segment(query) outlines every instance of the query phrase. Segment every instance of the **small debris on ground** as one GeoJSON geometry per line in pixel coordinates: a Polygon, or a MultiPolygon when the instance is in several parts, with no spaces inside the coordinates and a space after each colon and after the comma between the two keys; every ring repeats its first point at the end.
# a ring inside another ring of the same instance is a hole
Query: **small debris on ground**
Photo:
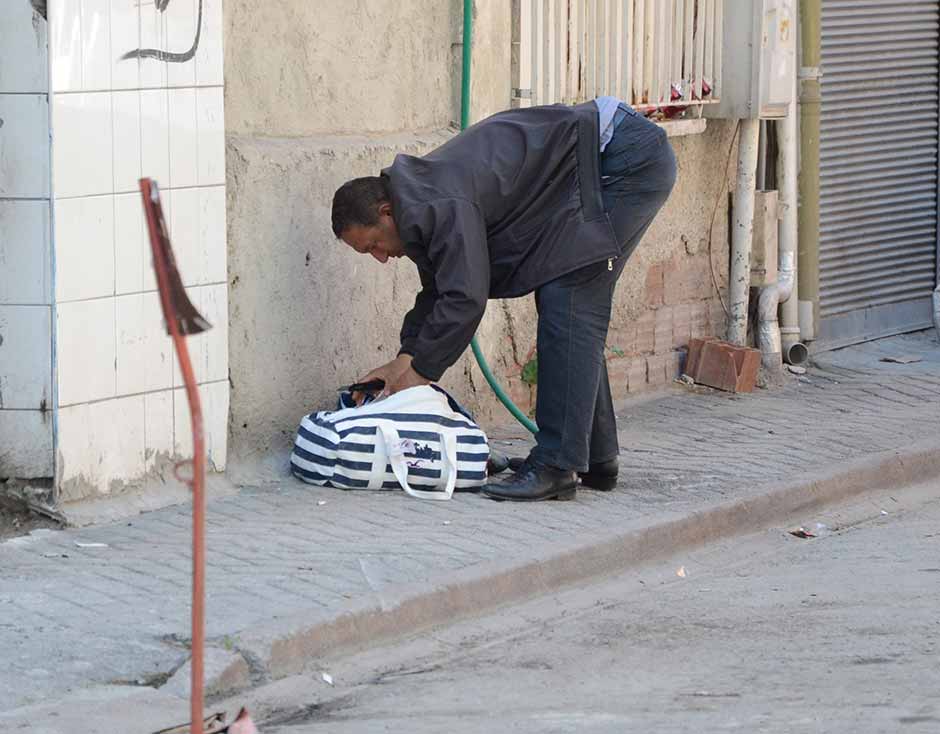
{"type": "Polygon", "coordinates": [[[697,691],[682,695],[692,696],[690,697],[715,698],[740,698],[741,694],[737,692],[711,692],[702,690],[704,691],[697,691]]]}
{"type": "Polygon", "coordinates": [[[905,355],[903,356],[891,356],[883,357],[879,360],[882,362],[901,364],[908,364],[920,362],[922,361],[922,357],[914,355],[905,355]]]}
{"type": "Polygon", "coordinates": [[[798,375],[802,375],[806,374],[806,368],[798,365],[787,364],[786,367],[790,373],[798,375]]]}
{"type": "Polygon", "coordinates": [[[42,557],[47,558],[69,558],[68,554],[52,552],[44,553],[43,552],[42,557]]]}
{"type": "Polygon", "coordinates": [[[28,535],[35,529],[57,529],[61,527],[61,523],[36,510],[31,509],[26,502],[21,501],[17,498],[3,494],[9,491],[7,486],[0,483],[0,541],[28,535]]]}
{"type": "Polygon", "coordinates": [[[317,503],[318,506],[323,506],[327,504],[327,501],[323,500],[319,500],[317,503]]]}
{"type": "Polygon", "coordinates": [[[449,520],[445,520],[444,522],[443,520],[443,525],[445,525],[446,526],[451,524],[451,521],[449,520]]]}
{"type": "Polygon", "coordinates": [[[684,566],[680,566],[678,570],[676,571],[676,575],[681,578],[686,578],[687,574],[686,570],[684,566]]]}
{"type": "Polygon", "coordinates": [[[694,386],[695,382],[693,378],[686,374],[683,374],[676,378],[675,377],[675,382],[689,386],[694,386]]]}
{"type": "Polygon", "coordinates": [[[331,675],[325,672],[324,671],[321,675],[324,682],[331,686],[334,686],[334,681],[331,675]]]}
{"type": "Polygon", "coordinates": [[[835,532],[839,528],[834,528],[824,523],[816,522],[812,526],[808,531],[813,537],[820,538],[830,535],[835,532]]]}
{"type": "Polygon", "coordinates": [[[887,511],[881,510],[881,515],[885,516],[889,514],[887,511]]]}
{"type": "Polygon", "coordinates": [[[75,546],[81,548],[107,548],[110,546],[106,543],[96,542],[83,542],[75,541],[75,546]]]}
{"type": "Polygon", "coordinates": [[[789,531],[790,534],[798,538],[807,539],[816,537],[816,535],[802,527],[797,528],[797,529],[789,531]]]}

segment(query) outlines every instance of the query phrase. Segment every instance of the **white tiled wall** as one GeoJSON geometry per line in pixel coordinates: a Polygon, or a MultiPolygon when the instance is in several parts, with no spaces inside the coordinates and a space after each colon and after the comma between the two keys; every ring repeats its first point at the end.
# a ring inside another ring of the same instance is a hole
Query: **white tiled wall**
{"type": "Polygon", "coordinates": [[[44,19],[33,11],[29,3],[0,1],[0,479],[9,477],[32,478],[53,476],[52,280],[50,224],[50,169],[47,28],[44,19]]]}
{"type": "Polygon", "coordinates": [[[204,412],[212,467],[224,469],[228,412],[227,313],[224,134],[221,0],[170,0],[162,11],[153,0],[49,0],[54,214],[57,382],[59,400],[57,485],[72,499],[91,487],[102,493],[140,478],[162,457],[181,455],[191,446],[182,385],[171,342],[164,330],[137,182],[142,175],[158,181],[176,258],[191,299],[215,327],[209,333],[187,340],[205,401],[204,412]],[[146,58],[121,58],[139,48],[182,54],[193,47],[198,31],[199,43],[193,58],[183,63],[146,58]]]}
{"type": "Polygon", "coordinates": [[[80,499],[87,495],[87,485],[92,484],[103,494],[126,483],[131,483],[142,474],[146,459],[146,436],[145,395],[136,395],[102,402],[79,404],[60,408],[58,419],[60,438],[57,461],[57,482],[60,488],[60,499],[64,501],[80,499]]]}

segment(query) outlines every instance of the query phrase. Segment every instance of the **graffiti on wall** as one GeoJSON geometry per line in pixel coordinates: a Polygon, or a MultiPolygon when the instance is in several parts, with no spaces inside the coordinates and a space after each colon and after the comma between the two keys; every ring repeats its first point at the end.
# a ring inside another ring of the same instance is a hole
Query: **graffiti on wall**
{"type": "MultiPolygon", "coordinates": [[[[195,36],[191,47],[183,52],[173,52],[159,49],[141,48],[127,52],[121,58],[125,60],[136,58],[140,59],[149,58],[171,63],[186,63],[194,57],[199,45],[202,27],[203,7],[204,0],[198,0],[198,10],[195,36]]],[[[154,0],[158,12],[164,13],[172,0],[154,0]]]]}

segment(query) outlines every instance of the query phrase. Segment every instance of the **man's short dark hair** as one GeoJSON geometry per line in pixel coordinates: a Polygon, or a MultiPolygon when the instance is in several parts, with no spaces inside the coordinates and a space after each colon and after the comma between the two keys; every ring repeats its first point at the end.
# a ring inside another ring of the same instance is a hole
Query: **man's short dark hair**
{"type": "Polygon", "coordinates": [[[375,226],[379,220],[378,208],[382,204],[391,200],[385,179],[377,176],[370,176],[351,180],[342,185],[335,193],[332,206],[332,228],[335,235],[339,238],[344,230],[352,226],[375,226]]]}

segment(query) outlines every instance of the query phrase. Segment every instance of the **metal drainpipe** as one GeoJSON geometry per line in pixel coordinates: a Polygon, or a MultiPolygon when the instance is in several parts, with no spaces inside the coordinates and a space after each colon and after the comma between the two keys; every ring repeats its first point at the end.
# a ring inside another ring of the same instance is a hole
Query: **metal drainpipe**
{"type": "Polygon", "coordinates": [[[802,342],[799,321],[798,235],[799,231],[798,211],[799,205],[799,130],[798,83],[794,74],[791,108],[779,129],[781,133],[777,167],[781,171],[782,215],[778,228],[781,257],[779,271],[783,268],[783,250],[792,253],[792,285],[788,295],[780,294],[780,331],[783,359],[787,364],[799,365],[808,359],[808,351],[802,342]]]}
{"type": "Polygon", "coordinates": [[[760,121],[756,118],[741,120],[739,151],[733,209],[733,221],[730,281],[730,317],[728,329],[728,342],[744,347],[747,336],[748,303],[750,283],[750,268],[755,200],[756,169],[759,144],[760,121]]]}
{"type": "Polygon", "coordinates": [[[933,293],[933,319],[938,338],[940,338],[940,276],[938,276],[938,284],[933,293]]]}
{"type": "Polygon", "coordinates": [[[934,323],[938,338],[940,338],[940,276],[938,276],[938,284],[933,293],[933,315],[934,323]]]}
{"type": "Polygon", "coordinates": [[[807,340],[818,335],[819,315],[819,254],[820,190],[820,120],[821,98],[819,71],[821,60],[821,0],[802,0],[800,7],[801,55],[800,66],[800,151],[798,237],[798,296],[800,301],[809,301],[812,305],[812,323],[801,324],[803,335],[807,340]]]}
{"type": "Polygon", "coordinates": [[[775,371],[781,369],[781,360],[797,365],[805,361],[808,355],[807,349],[800,341],[800,331],[798,323],[798,300],[795,289],[798,223],[797,214],[797,186],[798,182],[796,78],[794,74],[791,102],[787,116],[778,126],[778,152],[777,165],[779,210],[781,214],[778,226],[778,281],[761,289],[759,301],[759,322],[758,339],[764,367],[775,371]],[[778,321],[778,306],[780,306],[782,326],[778,321]]]}

